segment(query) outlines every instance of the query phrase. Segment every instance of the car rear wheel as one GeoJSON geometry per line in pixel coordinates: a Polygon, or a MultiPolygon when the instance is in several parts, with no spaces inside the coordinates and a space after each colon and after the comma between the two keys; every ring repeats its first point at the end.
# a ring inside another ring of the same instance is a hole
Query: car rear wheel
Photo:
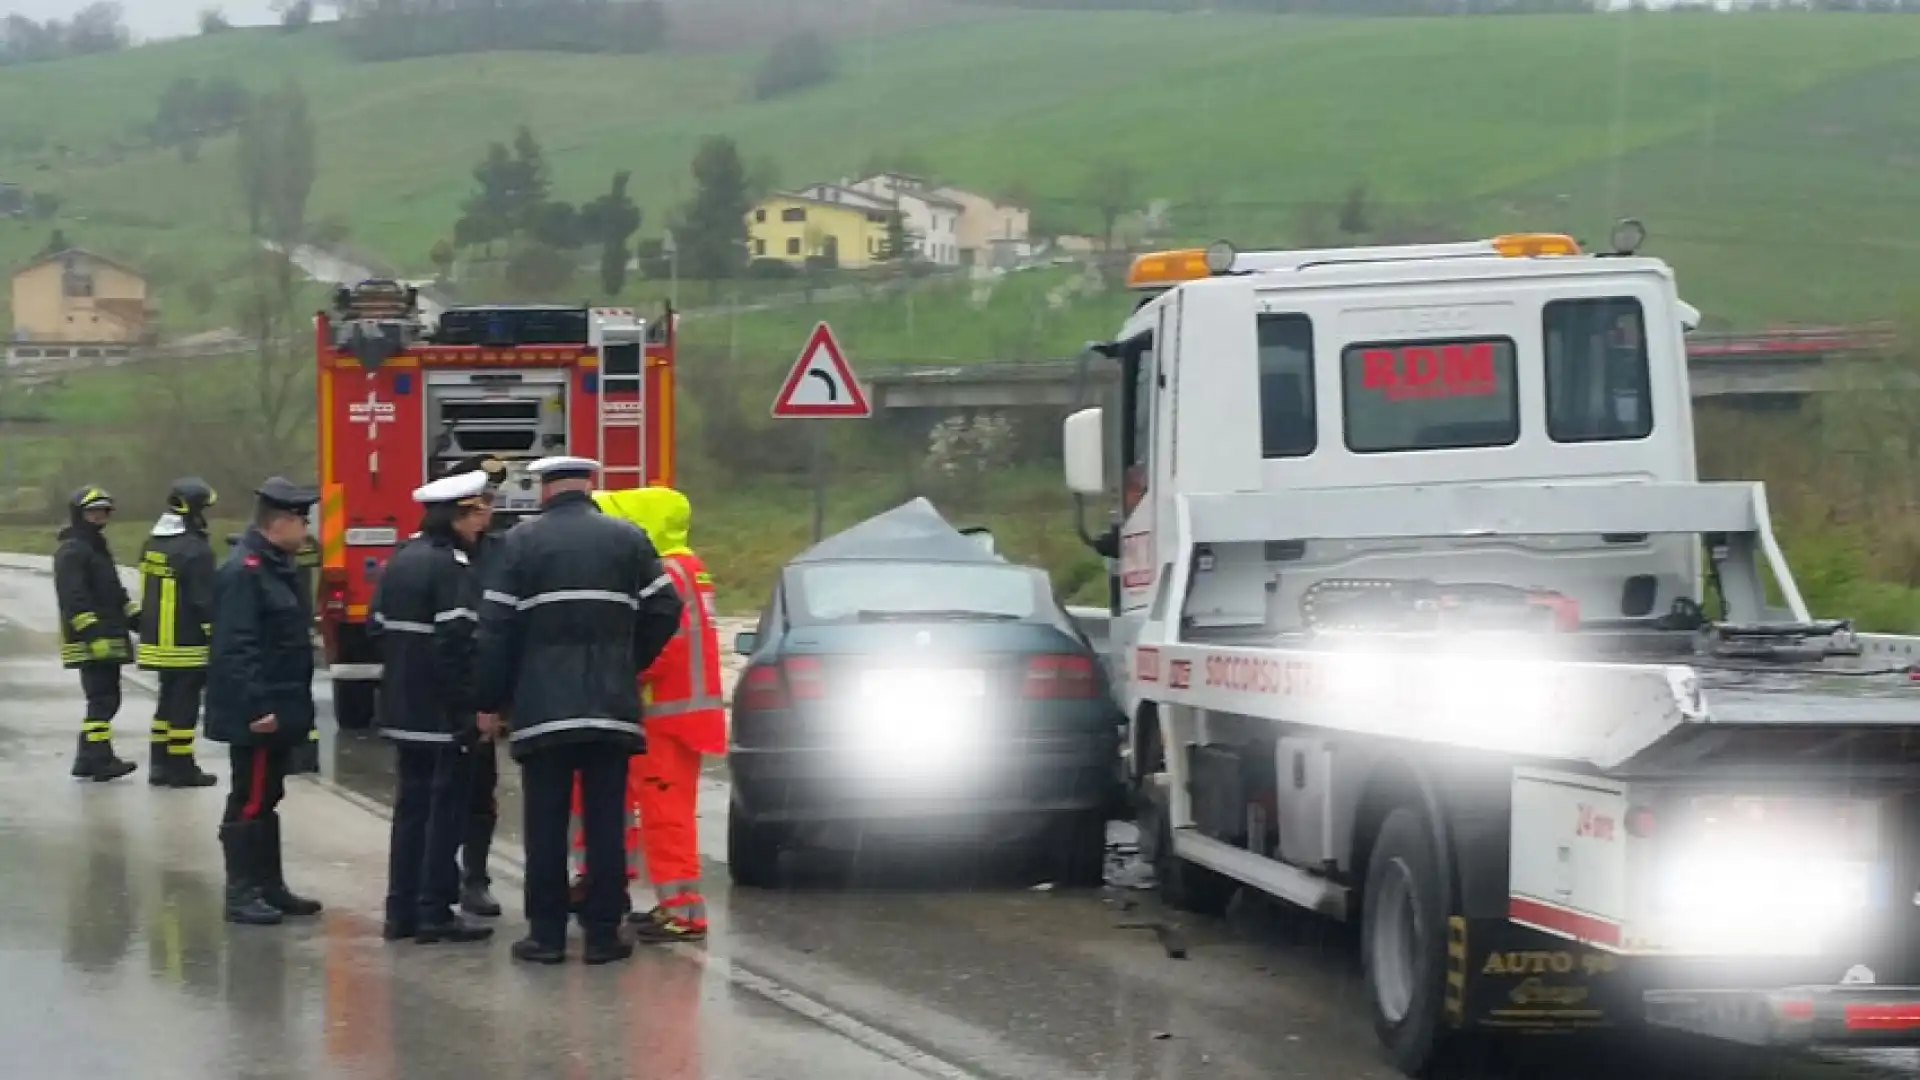
{"type": "Polygon", "coordinates": [[[776,888],[779,883],[779,862],[781,850],[781,838],[776,829],[754,822],[735,801],[730,807],[727,842],[729,876],[735,884],[748,888],[776,888]]]}
{"type": "Polygon", "coordinates": [[[342,680],[333,683],[333,698],[335,722],[340,730],[359,731],[370,729],[373,725],[376,716],[379,682],[372,680],[342,680]]]}
{"type": "Polygon", "coordinates": [[[1092,888],[1104,884],[1107,846],[1107,817],[1102,809],[1060,815],[1051,825],[1046,838],[1049,880],[1060,886],[1070,888],[1092,888]]]}

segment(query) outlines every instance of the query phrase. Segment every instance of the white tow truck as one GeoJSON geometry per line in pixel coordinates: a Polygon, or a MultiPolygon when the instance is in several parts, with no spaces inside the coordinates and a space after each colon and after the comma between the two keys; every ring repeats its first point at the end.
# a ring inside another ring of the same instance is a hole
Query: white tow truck
{"type": "Polygon", "coordinates": [[[1568,236],[1528,233],[1459,244],[1251,253],[1226,246],[1142,256],[1128,283],[1146,293],[1114,342],[1095,347],[1120,363],[1118,416],[1086,408],[1064,424],[1066,483],[1080,497],[1106,496],[1117,464],[1120,510],[1095,547],[1115,560],[1110,635],[1145,846],[1165,901],[1184,910],[1219,910],[1241,885],[1331,917],[1358,920],[1367,993],[1391,1061],[1410,1076],[1426,1072],[1464,1031],[1557,1032],[1649,1024],[1760,1045],[1920,1044],[1920,638],[1865,634],[1809,613],[1775,541],[1762,484],[1697,480],[1684,342],[1699,314],[1680,300],[1668,265],[1633,252],[1643,231],[1626,221],[1608,253],[1587,254],[1568,236]]]}

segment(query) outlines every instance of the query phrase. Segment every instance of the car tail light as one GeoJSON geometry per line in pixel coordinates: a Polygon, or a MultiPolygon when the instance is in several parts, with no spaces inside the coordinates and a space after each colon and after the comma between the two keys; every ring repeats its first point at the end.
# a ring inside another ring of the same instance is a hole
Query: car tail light
{"type": "Polygon", "coordinates": [[[794,657],[784,660],[783,667],[787,686],[794,700],[818,700],[825,696],[824,674],[820,660],[810,657],[794,657]]]}
{"type": "Polygon", "coordinates": [[[765,711],[783,708],[788,704],[787,689],[778,667],[771,664],[757,664],[748,667],[742,675],[735,699],[736,705],[749,710],[765,711]]]}
{"type": "Polygon", "coordinates": [[[1095,683],[1093,662],[1089,657],[1073,654],[1050,654],[1032,657],[1028,663],[1022,690],[1023,697],[1045,699],[1087,699],[1095,696],[1095,683]]]}

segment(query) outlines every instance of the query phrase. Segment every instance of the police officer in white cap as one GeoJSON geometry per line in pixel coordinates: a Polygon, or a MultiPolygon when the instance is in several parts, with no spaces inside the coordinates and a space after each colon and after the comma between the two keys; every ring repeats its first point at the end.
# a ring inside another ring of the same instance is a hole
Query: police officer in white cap
{"type": "Polygon", "coordinates": [[[590,496],[598,463],[585,458],[551,457],[535,461],[527,470],[543,482],[543,513],[509,532],[485,572],[475,704],[485,714],[510,714],[509,749],[523,771],[525,902],[530,934],[512,947],[515,958],[550,965],[564,961],[568,907],[568,829],[572,786],[578,776],[582,792],[588,890],[580,912],[587,964],[605,963],[630,957],[633,945],[623,937],[625,790],[629,756],[644,751],[637,678],[678,630],[682,603],[645,532],[601,514],[590,496]]]}
{"type": "Polygon", "coordinates": [[[397,781],[390,844],[389,885],[383,934],[389,941],[410,938],[423,944],[482,941],[492,936],[492,927],[467,922],[455,910],[461,888],[456,858],[466,827],[476,744],[491,737],[492,724],[481,725],[472,693],[480,589],[473,554],[490,520],[486,472],[477,470],[431,482],[412,493],[425,510],[419,538],[403,546],[389,560],[373,600],[370,627],[382,644],[385,668],[378,730],[395,744],[397,781]]]}

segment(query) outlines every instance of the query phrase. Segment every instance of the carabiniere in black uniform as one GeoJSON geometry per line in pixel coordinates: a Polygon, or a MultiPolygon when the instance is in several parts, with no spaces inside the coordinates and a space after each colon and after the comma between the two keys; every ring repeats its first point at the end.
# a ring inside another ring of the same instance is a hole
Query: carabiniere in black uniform
{"type": "Polygon", "coordinates": [[[141,669],[158,673],[160,685],[150,738],[149,784],[160,787],[195,788],[215,785],[218,779],[198,766],[193,751],[206,679],[213,614],[213,587],[217,564],[207,534],[206,512],[217,500],[212,487],[197,477],[175,481],[167,497],[167,512],[157,520],[143,548],[139,565],[143,585],[136,660],[141,669]]]}
{"type": "Polygon", "coordinates": [[[372,605],[370,628],[381,643],[383,662],[379,731],[396,745],[396,782],[384,935],[389,940],[412,938],[422,943],[485,940],[493,929],[465,922],[453,909],[461,891],[457,854],[466,829],[478,733],[472,699],[474,636],[480,592],[471,553],[487,526],[486,474],[475,471],[433,482],[413,492],[426,511],[420,534],[397,550],[384,568],[372,605]]]}
{"type": "Polygon", "coordinates": [[[490,562],[482,604],[475,705],[484,712],[509,714],[511,755],[522,765],[528,937],[513,946],[516,959],[539,963],[563,962],[568,909],[567,836],[573,781],[580,780],[589,886],[580,917],[586,936],[585,962],[604,963],[630,956],[633,946],[619,937],[624,898],[623,832],[628,758],[644,749],[637,678],[678,630],[682,604],[645,532],[602,515],[590,498],[595,461],[550,457],[528,467],[543,480],[544,505],[540,517],[515,526],[490,562]]]}
{"type": "Polygon", "coordinates": [[[61,531],[53,565],[61,628],[60,658],[64,667],[78,670],[86,704],[72,772],[74,777],[108,782],[133,772],[138,766],[117,757],[111,744],[112,722],[121,705],[121,668],[131,660],[130,623],[139,612],[123,586],[102,529],[115,508],[112,496],[102,488],[90,486],[77,490],[69,500],[70,525],[61,531]]]}
{"type": "Polygon", "coordinates": [[[279,807],[294,750],[305,743],[314,724],[311,597],[303,590],[294,556],[306,539],[306,519],[318,497],[317,491],[274,476],[258,489],[256,521],[241,537],[215,576],[215,610],[210,648],[206,710],[207,736],[232,748],[232,784],[220,832],[227,870],[226,918],[230,922],[258,925],[278,924],[286,916],[317,915],[322,905],[289,891],[283,877],[279,807]]]}

